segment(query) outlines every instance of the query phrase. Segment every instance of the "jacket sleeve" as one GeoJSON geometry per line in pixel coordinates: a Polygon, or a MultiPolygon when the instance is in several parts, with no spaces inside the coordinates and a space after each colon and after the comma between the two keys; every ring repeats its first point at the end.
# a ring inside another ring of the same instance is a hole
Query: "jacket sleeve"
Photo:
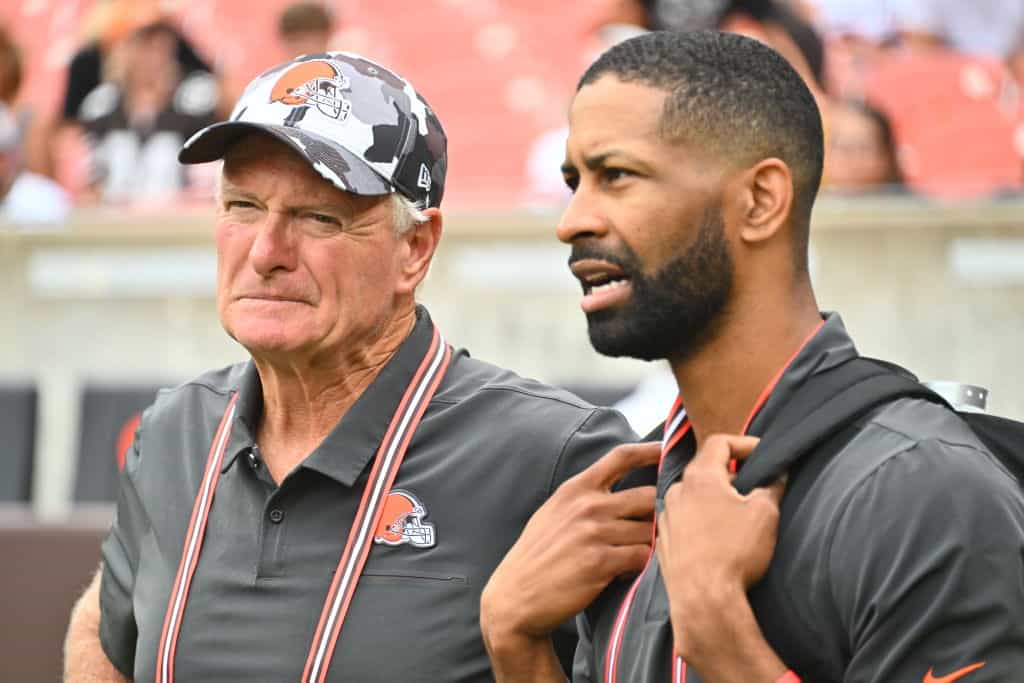
{"type": "Polygon", "coordinates": [[[850,657],[843,680],[847,683],[881,683],[890,681],[988,683],[1016,680],[1024,666],[1024,498],[1017,482],[986,451],[929,439],[889,459],[857,487],[835,525],[829,556],[829,581],[850,657]]]}
{"type": "Polygon", "coordinates": [[[136,574],[139,564],[139,550],[143,536],[149,531],[148,518],[138,495],[134,481],[140,457],[141,427],[126,456],[124,468],[119,475],[118,501],[112,526],[102,546],[103,569],[100,593],[100,641],[107,656],[117,669],[129,678],[133,676],[137,631],[133,607],[133,597],[136,574]]]}

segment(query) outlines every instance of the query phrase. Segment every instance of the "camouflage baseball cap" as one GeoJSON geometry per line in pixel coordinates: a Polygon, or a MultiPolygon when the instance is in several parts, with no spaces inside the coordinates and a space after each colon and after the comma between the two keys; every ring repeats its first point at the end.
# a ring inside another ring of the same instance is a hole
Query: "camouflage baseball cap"
{"type": "Polygon", "coordinates": [[[363,195],[380,195],[399,192],[421,208],[440,206],[447,167],[446,136],[433,110],[407,81],[380,65],[353,53],[331,52],[303,56],[264,72],[250,83],[236,105],[229,120],[206,127],[189,138],[178,155],[185,165],[222,159],[231,144],[253,128],[273,135],[304,157],[320,175],[342,190],[363,195]]]}

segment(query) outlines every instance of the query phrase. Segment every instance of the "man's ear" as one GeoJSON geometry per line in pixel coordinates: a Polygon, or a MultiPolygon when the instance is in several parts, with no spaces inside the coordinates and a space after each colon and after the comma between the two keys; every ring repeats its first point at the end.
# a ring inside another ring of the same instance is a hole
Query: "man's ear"
{"type": "Polygon", "coordinates": [[[794,191],[791,171],[786,163],[776,158],[769,158],[761,161],[742,174],[739,180],[743,197],[743,212],[739,234],[742,241],[749,243],[764,242],[774,237],[789,220],[792,208],[794,191]]]}
{"type": "Polygon", "coordinates": [[[415,223],[402,235],[398,237],[402,250],[401,277],[398,284],[398,292],[404,294],[413,293],[426,276],[441,237],[443,229],[443,218],[439,208],[429,208],[422,211],[428,220],[420,223],[415,223]]]}

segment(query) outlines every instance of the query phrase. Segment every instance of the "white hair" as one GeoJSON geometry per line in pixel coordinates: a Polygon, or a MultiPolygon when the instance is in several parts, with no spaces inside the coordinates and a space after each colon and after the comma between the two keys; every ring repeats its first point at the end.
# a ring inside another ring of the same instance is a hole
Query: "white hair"
{"type": "Polygon", "coordinates": [[[400,236],[405,234],[416,225],[425,223],[430,220],[418,206],[412,201],[400,193],[395,192],[390,194],[390,198],[392,206],[393,219],[393,223],[396,234],[400,236]]]}

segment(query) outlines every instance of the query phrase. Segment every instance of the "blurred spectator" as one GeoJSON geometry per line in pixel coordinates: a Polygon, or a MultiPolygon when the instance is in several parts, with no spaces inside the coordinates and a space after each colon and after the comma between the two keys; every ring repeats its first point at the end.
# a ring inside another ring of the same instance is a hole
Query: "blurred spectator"
{"type": "Polygon", "coordinates": [[[334,31],[335,25],[333,14],[329,8],[321,2],[305,1],[290,5],[280,15],[278,23],[278,37],[288,58],[304,54],[313,54],[327,51],[330,39],[334,31]]]}
{"type": "Polygon", "coordinates": [[[177,163],[177,154],[184,141],[196,131],[216,120],[215,109],[218,97],[217,84],[211,74],[199,70],[183,78],[180,63],[176,60],[178,34],[166,23],[155,23],[136,30],[111,57],[117,78],[94,89],[83,101],[78,114],[90,144],[92,160],[92,188],[97,198],[106,201],[145,201],[174,199],[188,183],[184,168],[177,163]]]}
{"type": "MultiPolygon", "coordinates": [[[[33,121],[26,161],[28,167],[38,173],[54,177],[59,175],[57,156],[61,155],[56,146],[69,139],[74,139],[79,129],[82,104],[88,96],[105,82],[118,79],[118,61],[116,54],[129,35],[141,27],[162,21],[164,14],[155,0],[97,0],[85,20],[86,30],[85,44],[72,56],[60,108],[57,112],[33,121]]],[[[212,73],[210,68],[184,36],[169,22],[165,28],[174,35],[174,57],[183,75],[212,73]]]]}
{"type": "MultiPolygon", "coordinates": [[[[68,77],[61,112],[64,121],[76,121],[79,117],[82,104],[87,96],[102,83],[115,75],[110,73],[113,67],[108,59],[121,43],[136,30],[142,27],[160,22],[163,14],[151,3],[138,0],[107,0],[98,5],[97,15],[93,18],[98,35],[95,39],[91,40],[72,57],[68,70],[68,77]]],[[[166,31],[174,38],[173,57],[176,61],[182,74],[187,75],[197,71],[208,73],[212,71],[187,40],[172,25],[166,24],[166,31]]]]}
{"type": "Polygon", "coordinates": [[[1019,0],[973,0],[967,3],[960,0],[810,0],[816,23],[832,38],[840,39],[845,50],[853,44],[862,51],[856,56],[873,58],[872,50],[894,46],[911,53],[941,48],[971,56],[995,59],[1007,63],[1019,80],[1024,80],[1024,3],[1019,0]]]}
{"type": "Polygon", "coordinates": [[[1018,0],[972,0],[968,3],[961,0],[889,0],[902,42],[913,45],[943,45],[961,53],[1010,60],[1021,51],[1024,44],[1024,4],[1018,0]]]}
{"type": "Polygon", "coordinates": [[[757,39],[767,44],[784,56],[805,80],[821,105],[824,101],[822,86],[824,78],[825,54],[823,42],[809,22],[784,0],[642,0],[649,12],[652,29],[693,30],[716,28],[723,31],[743,34],[757,39]]]}
{"type": "Polygon", "coordinates": [[[857,101],[842,101],[832,104],[830,115],[831,126],[825,160],[825,186],[828,190],[845,194],[860,194],[886,192],[903,192],[905,188],[890,121],[883,112],[866,103],[857,101]]]}
{"type": "Polygon", "coordinates": [[[22,56],[18,47],[6,29],[0,26],[0,102],[9,108],[13,108],[14,102],[21,85],[23,74],[22,56]]]}
{"type": "Polygon", "coordinates": [[[14,40],[10,32],[0,25],[0,103],[12,116],[17,125],[19,135],[18,146],[22,156],[24,156],[27,135],[35,117],[31,104],[18,101],[18,97],[24,77],[24,71],[25,65],[20,47],[14,40]]]}
{"type": "Polygon", "coordinates": [[[896,24],[892,6],[892,0],[813,0],[812,4],[815,17],[815,23],[831,38],[858,40],[877,45],[893,38],[896,31],[896,24]]]}
{"type": "Polygon", "coordinates": [[[21,147],[22,134],[15,117],[5,105],[0,104],[0,222],[22,224],[59,223],[65,219],[70,209],[70,201],[63,189],[52,180],[23,169],[21,147]]]}
{"type": "MultiPolygon", "coordinates": [[[[801,14],[781,0],[606,0],[600,7],[595,35],[599,42],[599,54],[613,45],[646,30],[695,30],[711,28],[748,35],[768,44],[785,57],[805,80],[818,102],[823,113],[827,111],[827,99],[824,93],[825,51],[823,42],[813,27],[801,14]]],[[[560,170],[564,154],[568,128],[564,126],[546,131],[535,139],[528,152],[524,172],[526,184],[525,201],[529,206],[545,207],[564,202],[568,195],[560,170]]],[[[588,54],[588,63],[597,57],[588,54]]]]}

